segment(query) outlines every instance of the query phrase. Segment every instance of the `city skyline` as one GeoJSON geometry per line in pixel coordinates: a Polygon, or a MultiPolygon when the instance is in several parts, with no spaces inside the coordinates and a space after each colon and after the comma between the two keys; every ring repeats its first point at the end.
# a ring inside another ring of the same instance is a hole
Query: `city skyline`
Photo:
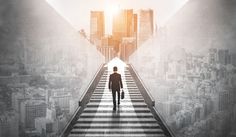
{"type": "Polygon", "coordinates": [[[148,9],[144,10],[142,9],[134,11],[134,9],[116,9],[116,11],[113,11],[111,26],[112,31],[110,35],[105,35],[105,29],[109,26],[105,23],[106,17],[106,11],[90,11],[90,42],[97,47],[97,48],[105,57],[106,62],[110,61],[114,57],[120,57],[122,61],[128,62],[130,56],[134,52],[144,43],[157,33],[157,27],[154,23],[154,12],[152,9],[148,9]],[[104,41],[108,41],[105,44],[104,41]]]}
{"type": "MultiPolygon", "coordinates": [[[[141,9],[145,10],[148,9],[152,9],[155,11],[154,24],[156,24],[160,26],[164,26],[169,19],[170,17],[174,16],[177,11],[181,9],[188,0],[183,0],[179,1],[177,0],[173,1],[169,0],[165,1],[159,0],[149,0],[149,3],[144,0],[131,0],[127,1],[123,0],[119,1],[113,0],[104,0],[100,1],[94,0],[86,1],[86,2],[79,0],[79,1],[47,0],[48,3],[63,17],[69,22],[71,23],[74,28],[78,30],[83,29],[88,33],[90,32],[90,27],[88,23],[90,15],[90,11],[108,11],[112,10],[113,13],[112,7],[113,7],[117,10],[118,9],[132,9],[136,10],[141,9]],[[76,7],[78,6],[79,4],[82,9],[76,7]],[[82,11],[84,12],[79,12],[82,11]]],[[[110,16],[106,24],[111,24],[111,22],[112,18],[110,13],[108,14],[106,13],[107,16],[110,16]]],[[[108,28],[112,26],[109,26],[106,31],[106,33],[110,34],[111,28],[108,28]]]]}
{"type": "MultiPolygon", "coordinates": [[[[105,21],[106,2],[110,4],[107,0],[101,0],[101,4],[92,0],[82,3],[82,1],[48,0],[54,3],[53,7],[44,0],[13,0],[1,2],[0,9],[0,36],[0,137],[57,137],[63,133],[68,124],[74,126],[71,118],[83,124],[87,124],[87,128],[73,127],[73,130],[78,130],[86,134],[93,130],[93,134],[98,134],[112,136],[114,132],[113,123],[120,128],[121,135],[130,134],[131,129],[137,135],[144,135],[143,131],[153,135],[153,132],[163,133],[165,127],[177,137],[231,137],[236,134],[236,46],[235,22],[236,0],[190,0],[178,8],[178,12],[167,21],[165,25],[155,28],[155,21],[165,17],[158,16],[160,11],[155,9],[161,7],[160,0],[147,2],[139,0],[137,6],[133,5],[134,0],[127,1],[123,0],[111,0],[111,4],[120,5],[112,13],[115,17],[113,35],[107,36],[105,30],[106,25],[105,21]],[[110,73],[116,64],[124,82],[125,98],[121,102],[119,111],[112,112],[112,100],[107,84],[110,73]],[[157,123],[151,110],[155,110],[166,126],[157,123]],[[150,128],[148,124],[154,125],[154,122],[160,126],[150,128]],[[91,32],[86,30],[86,26],[92,27],[91,32]],[[104,128],[102,123],[106,123],[108,127],[104,128]],[[82,20],[78,24],[77,19],[82,20]],[[122,124],[128,124],[129,128],[122,124]],[[142,46],[137,47],[140,42],[142,46]],[[93,125],[93,121],[98,122],[93,125]],[[146,123],[144,127],[141,123],[146,123]],[[133,128],[133,124],[138,127],[133,128]],[[140,130],[137,134],[135,130],[140,130]],[[148,98],[145,94],[149,94],[148,98]]],[[[171,1],[167,0],[166,5],[171,1]]],[[[184,3],[175,1],[179,4],[184,3]]]]}

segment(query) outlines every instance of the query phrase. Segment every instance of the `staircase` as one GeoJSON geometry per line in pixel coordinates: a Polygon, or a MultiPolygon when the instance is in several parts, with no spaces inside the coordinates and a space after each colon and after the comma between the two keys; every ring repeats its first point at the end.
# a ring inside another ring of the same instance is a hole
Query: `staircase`
{"type": "Polygon", "coordinates": [[[121,100],[119,108],[117,104],[117,110],[113,111],[112,95],[108,88],[108,83],[110,72],[106,69],[96,87],[91,97],[89,102],[75,123],[72,127],[72,129],[68,135],[68,137],[80,137],[84,136],[89,137],[118,137],[122,136],[129,137],[165,137],[164,133],[160,126],[155,119],[146,104],[145,101],[128,69],[121,72],[122,78],[125,94],[125,99],[121,100]]]}

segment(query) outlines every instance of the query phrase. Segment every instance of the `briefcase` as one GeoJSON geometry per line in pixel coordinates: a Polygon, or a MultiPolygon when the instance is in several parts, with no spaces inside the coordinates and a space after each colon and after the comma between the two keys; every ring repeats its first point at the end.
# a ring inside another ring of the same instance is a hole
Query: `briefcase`
{"type": "Polygon", "coordinates": [[[125,94],[123,90],[122,89],[121,95],[121,99],[124,99],[125,94]]]}

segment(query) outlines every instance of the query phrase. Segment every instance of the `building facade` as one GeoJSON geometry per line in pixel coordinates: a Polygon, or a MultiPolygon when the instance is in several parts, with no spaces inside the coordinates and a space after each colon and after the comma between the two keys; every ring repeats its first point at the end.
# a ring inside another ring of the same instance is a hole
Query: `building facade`
{"type": "Polygon", "coordinates": [[[153,11],[152,9],[147,9],[149,10],[140,10],[138,14],[138,21],[139,19],[138,24],[138,46],[140,46],[153,35],[154,32],[153,11]]]}
{"type": "Polygon", "coordinates": [[[118,52],[120,52],[119,45],[121,44],[123,36],[124,37],[132,37],[136,36],[137,28],[137,15],[133,13],[133,9],[126,9],[124,10],[120,10],[118,14],[113,17],[113,23],[112,30],[112,34],[115,45],[115,50],[118,52]]]}
{"type": "Polygon", "coordinates": [[[36,100],[28,100],[21,103],[21,108],[20,113],[21,113],[20,117],[21,116],[20,120],[22,125],[25,129],[34,129],[35,127],[35,119],[38,117],[46,117],[46,112],[47,106],[45,102],[46,101],[36,100]]]}
{"type": "Polygon", "coordinates": [[[101,45],[101,40],[104,35],[105,31],[104,18],[104,12],[102,11],[91,11],[90,16],[90,39],[91,43],[93,43],[95,45],[101,45]]]}
{"type": "Polygon", "coordinates": [[[14,111],[12,112],[7,112],[3,114],[0,115],[0,137],[18,137],[19,135],[19,124],[18,115],[14,111]]]}

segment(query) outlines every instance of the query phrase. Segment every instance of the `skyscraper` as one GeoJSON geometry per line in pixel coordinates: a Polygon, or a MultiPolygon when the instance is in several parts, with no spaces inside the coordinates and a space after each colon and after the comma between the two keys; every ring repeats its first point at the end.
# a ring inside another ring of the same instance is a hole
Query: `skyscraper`
{"type": "Polygon", "coordinates": [[[151,9],[147,9],[149,10],[140,10],[138,16],[138,21],[139,19],[138,24],[138,47],[140,46],[153,35],[154,28],[153,17],[153,10],[151,9]]]}
{"type": "Polygon", "coordinates": [[[90,40],[93,44],[98,45],[100,46],[101,44],[101,39],[104,35],[105,31],[104,33],[105,29],[104,22],[104,12],[102,11],[91,11],[90,16],[90,40]]]}
{"type": "Polygon", "coordinates": [[[137,15],[136,17],[134,13],[133,15],[133,10],[131,9],[127,9],[123,10],[120,10],[119,13],[114,16],[113,19],[112,34],[115,45],[115,49],[118,53],[119,51],[119,45],[122,41],[122,38],[125,37],[131,37],[135,36],[135,31],[137,31],[137,15]]]}

